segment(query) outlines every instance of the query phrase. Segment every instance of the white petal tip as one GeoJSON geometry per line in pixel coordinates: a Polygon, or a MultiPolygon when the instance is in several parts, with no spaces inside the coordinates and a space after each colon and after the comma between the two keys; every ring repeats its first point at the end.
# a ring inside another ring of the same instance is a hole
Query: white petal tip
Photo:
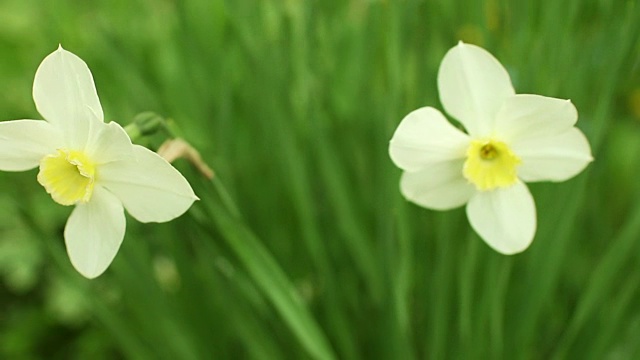
{"type": "Polygon", "coordinates": [[[466,208],[468,220],[476,233],[483,239],[486,244],[499,253],[506,255],[512,255],[526,250],[534,240],[536,229],[536,216],[534,200],[524,183],[520,182],[512,186],[485,192],[480,192],[471,198],[466,208]]]}
{"type": "Polygon", "coordinates": [[[491,246],[485,241],[493,250],[501,254],[501,255],[510,256],[517,255],[527,250],[533,240],[534,239],[532,239],[528,241],[528,245],[527,246],[523,248],[509,249],[499,249],[495,247],[491,246]]]}
{"type": "Polygon", "coordinates": [[[80,269],[76,268],[76,272],[77,270],[81,275],[87,279],[92,280],[98,277],[104,273],[104,271],[102,272],[96,273],[92,273],[81,271],[80,269]]]}
{"type": "Polygon", "coordinates": [[[486,238],[482,235],[474,228],[484,243],[499,254],[509,256],[520,254],[529,248],[535,237],[535,231],[527,236],[521,236],[486,238]]]}
{"type": "Polygon", "coordinates": [[[68,247],[67,251],[70,261],[74,268],[79,274],[88,279],[94,279],[98,277],[104,273],[107,269],[111,263],[111,261],[106,262],[108,263],[88,262],[86,261],[86,257],[91,255],[89,254],[79,254],[72,251],[68,247]]]}

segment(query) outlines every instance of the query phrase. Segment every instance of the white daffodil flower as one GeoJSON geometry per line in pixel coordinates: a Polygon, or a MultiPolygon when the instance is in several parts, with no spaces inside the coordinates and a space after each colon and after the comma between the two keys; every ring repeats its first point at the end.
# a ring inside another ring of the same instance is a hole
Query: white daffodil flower
{"type": "Polygon", "coordinates": [[[186,179],[163,158],[142,146],[132,144],[125,130],[115,122],[105,123],[102,110],[91,73],[85,62],[75,55],[60,47],[43,60],[36,72],[33,89],[33,97],[38,111],[46,120],[19,120],[0,122],[0,171],[23,171],[39,167],[38,181],[58,204],[75,206],[65,226],[64,234],[67,251],[73,266],[85,277],[94,278],[102,274],[113,260],[122,242],[125,231],[125,210],[140,222],[166,222],[183,214],[197,198],[186,179]]]}
{"type": "Polygon", "coordinates": [[[438,210],[452,209],[467,204],[466,211],[471,226],[490,247],[503,254],[514,254],[525,250],[533,240],[536,228],[536,212],[533,198],[524,182],[547,181],[564,181],[578,174],[593,160],[587,138],[575,126],[578,117],[576,109],[570,101],[536,95],[515,94],[508,73],[492,55],[480,47],[460,42],[446,54],[439,68],[438,83],[440,99],[445,110],[465,127],[466,133],[453,126],[439,111],[431,107],[424,107],[411,112],[401,121],[390,142],[389,153],[394,163],[404,171],[400,183],[401,193],[410,201],[427,208],[438,210]]]}

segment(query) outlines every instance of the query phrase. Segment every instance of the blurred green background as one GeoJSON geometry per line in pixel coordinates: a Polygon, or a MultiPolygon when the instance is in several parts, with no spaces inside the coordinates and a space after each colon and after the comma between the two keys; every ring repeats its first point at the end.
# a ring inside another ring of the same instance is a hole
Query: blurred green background
{"type": "MultiPolygon", "coordinates": [[[[139,112],[150,110],[171,118],[217,173],[216,181],[210,183],[182,159],[176,162],[202,200],[181,218],[167,224],[141,224],[130,218],[124,243],[110,269],[95,281],[86,280],[73,270],[65,252],[62,231],[71,209],[55,204],[35,179],[37,170],[23,173],[0,173],[0,358],[5,359],[445,359],[640,359],[640,149],[640,6],[637,1],[609,0],[478,1],[270,0],[58,0],[1,0],[0,15],[0,120],[39,118],[30,94],[36,67],[59,43],[85,60],[92,71],[107,119],[126,125],[139,112]],[[591,142],[595,161],[579,176],[562,184],[531,184],[538,211],[538,231],[531,248],[510,258],[494,252],[470,229],[463,209],[440,213],[408,204],[397,191],[400,172],[387,157],[388,142],[404,114],[424,105],[440,107],[435,76],[442,56],[460,40],[477,44],[494,54],[510,72],[516,91],[571,99],[580,113],[579,125],[591,142]]],[[[160,134],[142,143],[155,150],[164,139],[160,134]]]]}

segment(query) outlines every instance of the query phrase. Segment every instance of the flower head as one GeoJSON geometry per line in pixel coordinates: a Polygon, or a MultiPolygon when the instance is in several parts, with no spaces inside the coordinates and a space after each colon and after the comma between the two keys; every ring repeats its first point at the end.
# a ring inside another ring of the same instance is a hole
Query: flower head
{"type": "Polygon", "coordinates": [[[115,122],[105,123],[103,113],[90,70],[79,57],[60,47],[42,61],[35,75],[33,97],[38,111],[46,120],[19,120],[0,122],[0,171],[22,171],[39,167],[38,181],[58,204],[75,206],[67,222],[64,233],[66,246],[72,265],[85,277],[94,278],[102,274],[113,260],[124,238],[125,224],[124,209],[140,222],[166,222],[183,214],[197,198],[186,179],[166,161],[155,153],[141,146],[133,144],[124,129],[115,122]]]}
{"type": "Polygon", "coordinates": [[[580,173],[592,159],[589,143],[583,133],[574,126],[577,121],[577,112],[571,101],[535,95],[515,94],[508,73],[492,55],[480,47],[461,42],[447,53],[441,63],[438,75],[438,85],[440,98],[445,110],[465,127],[466,133],[451,125],[439,111],[431,107],[420,108],[407,115],[400,123],[390,142],[389,152],[394,163],[404,171],[400,182],[401,192],[409,200],[424,207],[439,210],[452,209],[466,204],[467,217],[475,231],[495,250],[504,254],[513,254],[525,250],[534,238],[536,226],[536,215],[534,201],[524,182],[547,181],[564,181],[580,173]]]}

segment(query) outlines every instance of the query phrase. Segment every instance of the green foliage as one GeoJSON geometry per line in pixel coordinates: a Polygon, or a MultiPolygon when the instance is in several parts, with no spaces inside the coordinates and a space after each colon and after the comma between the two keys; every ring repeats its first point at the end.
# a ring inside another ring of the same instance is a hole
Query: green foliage
{"type": "MultiPolygon", "coordinates": [[[[184,217],[167,224],[142,224],[129,220],[124,244],[109,270],[96,280],[88,281],[74,271],[65,253],[62,231],[70,209],[54,204],[35,179],[35,173],[0,173],[2,216],[0,220],[0,300],[5,310],[0,318],[0,358],[263,359],[405,359],[416,358],[504,359],[640,358],[640,183],[635,176],[640,155],[640,9],[634,0],[454,1],[151,0],[65,1],[5,0],[0,4],[0,107],[3,119],[39,118],[29,94],[38,63],[60,43],[89,63],[107,118],[125,125],[141,112],[150,110],[170,118],[216,173],[214,182],[206,180],[183,159],[176,162],[201,198],[184,217]],[[538,232],[531,248],[510,258],[493,252],[471,231],[462,209],[439,213],[408,204],[398,192],[399,174],[387,155],[388,142],[403,115],[426,104],[440,108],[435,77],[443,54],[460,39],[487,48],[509,69],[516,91],[571,99],[580,113],[578,125],[592,143],[595,160],[582,175],[564,183],[531,185],[538,211],[538,232]]],[[[161,135],[148,141],[152,149],[165,140],[161,135]]]]}

